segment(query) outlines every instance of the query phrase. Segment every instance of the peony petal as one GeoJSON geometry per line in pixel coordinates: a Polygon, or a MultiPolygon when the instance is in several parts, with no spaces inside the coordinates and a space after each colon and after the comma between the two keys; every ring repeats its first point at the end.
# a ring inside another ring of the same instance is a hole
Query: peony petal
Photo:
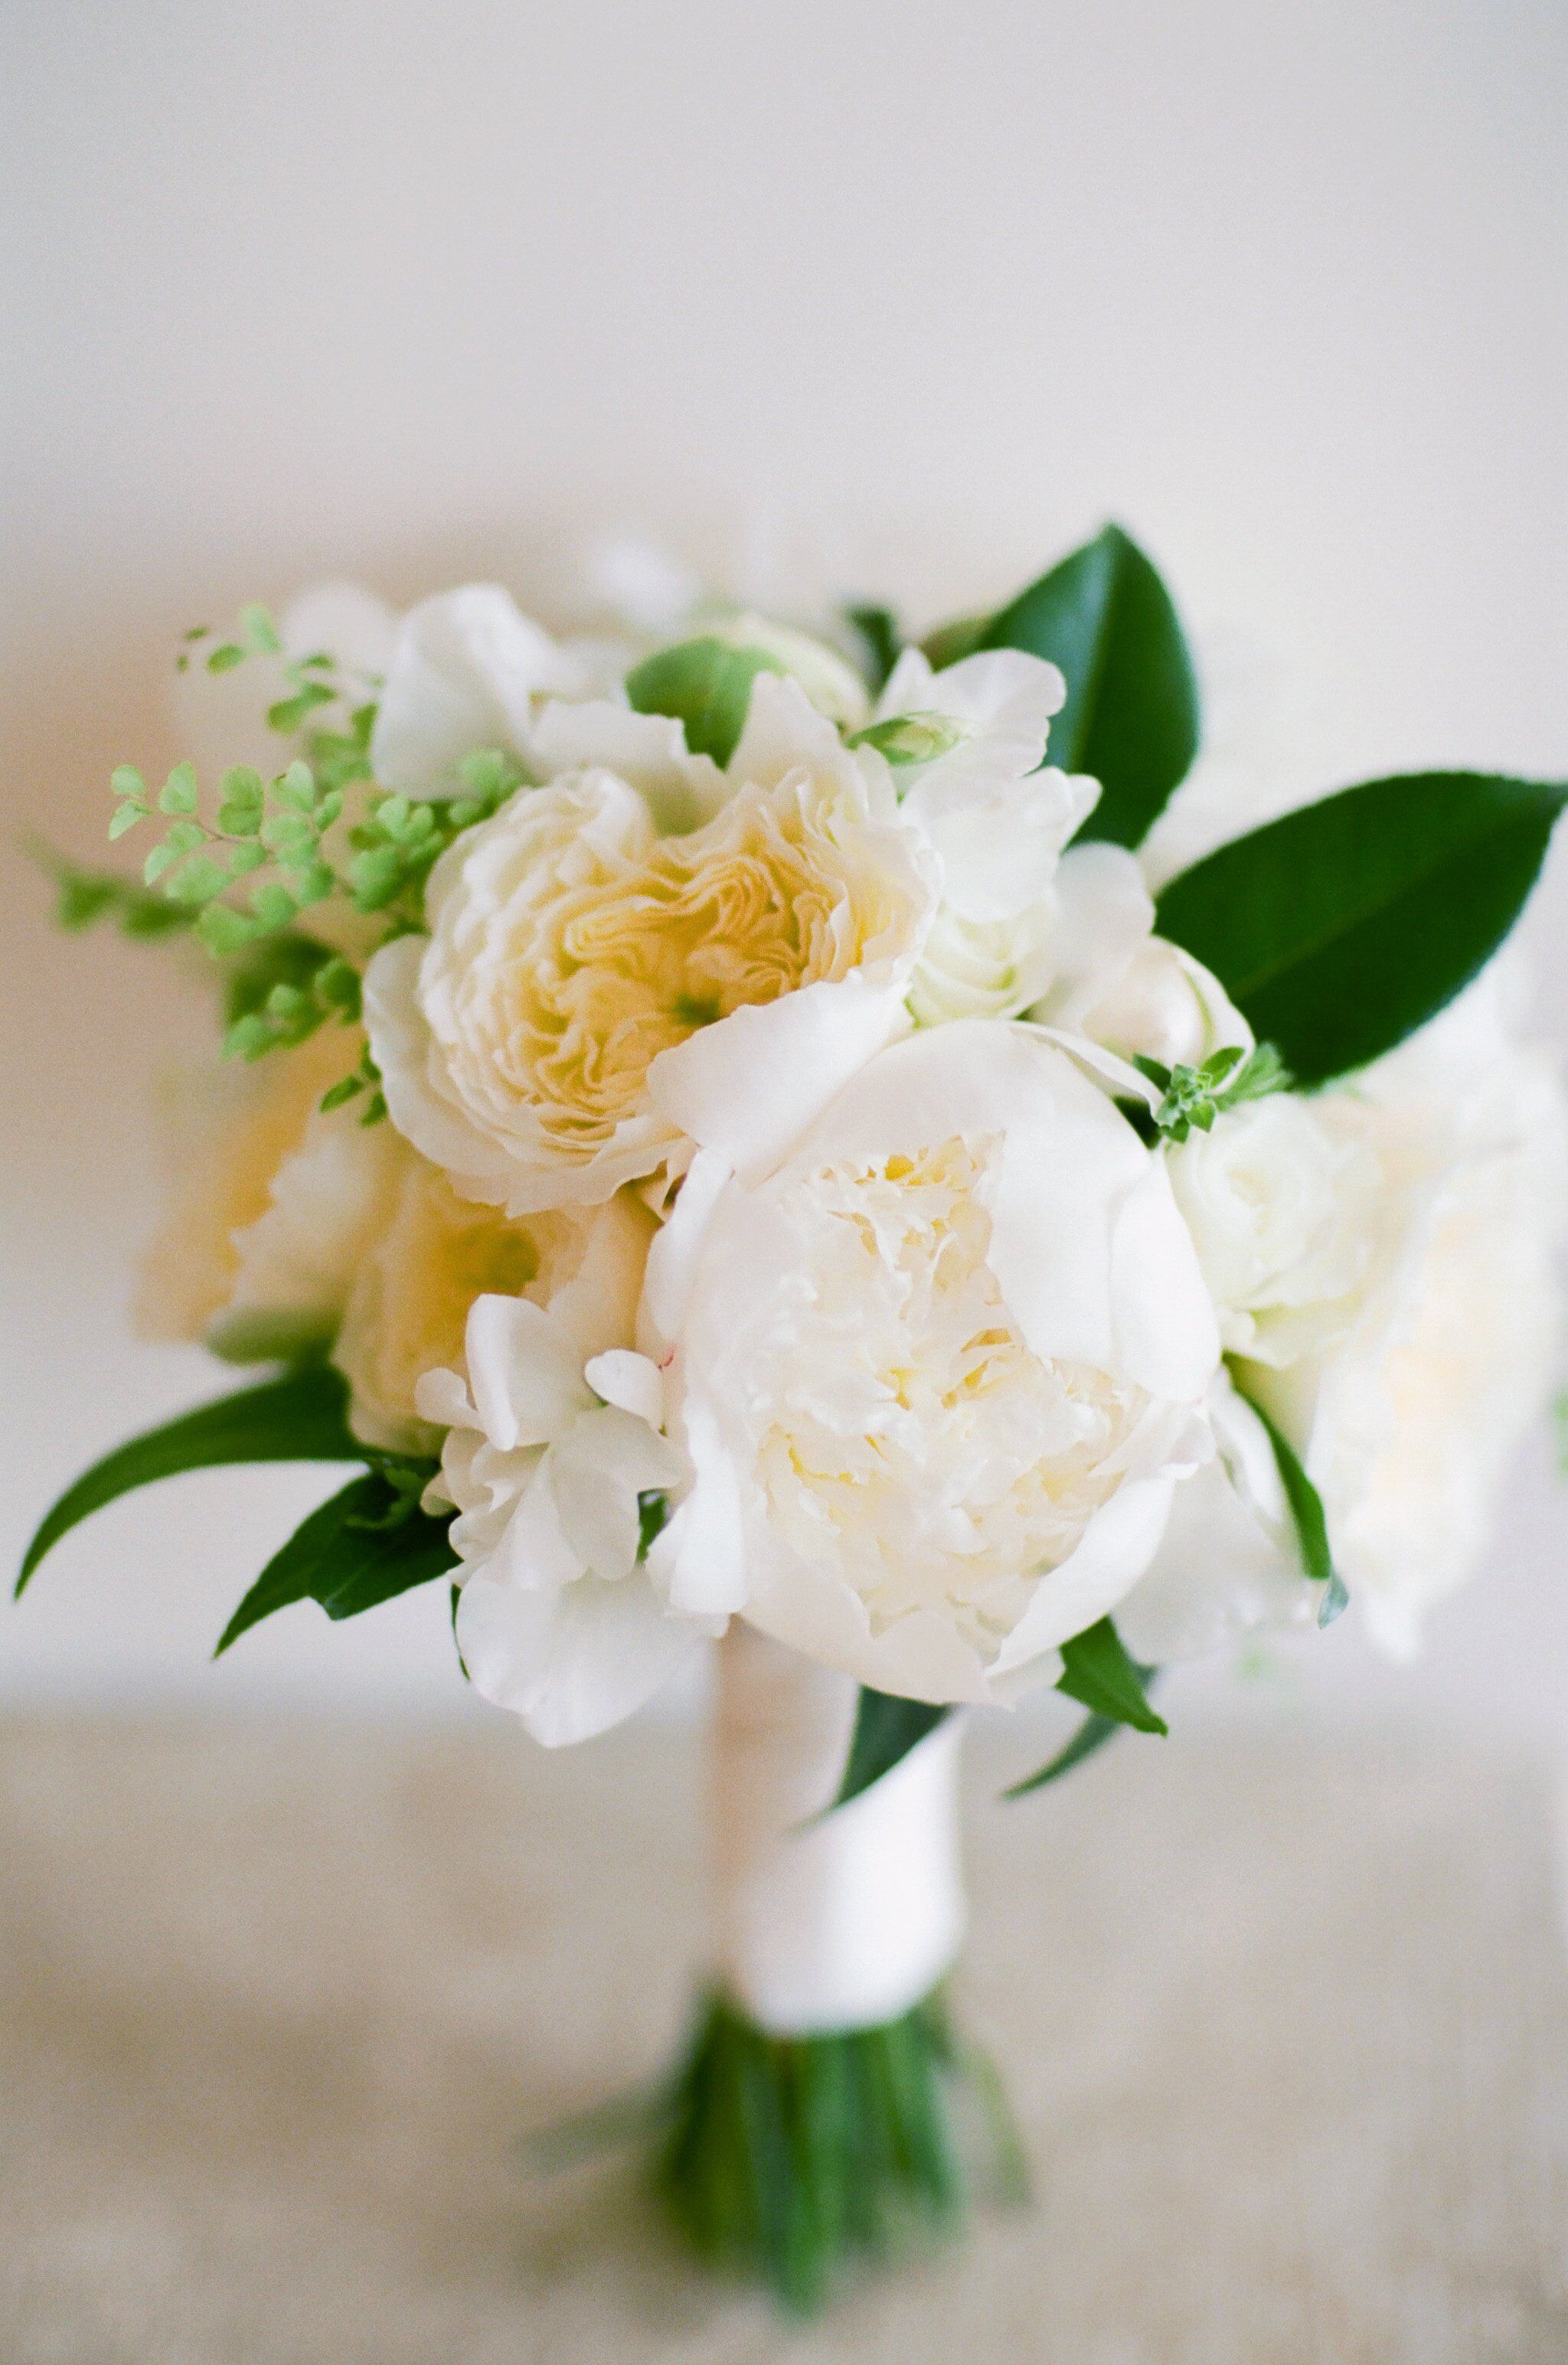
{"type": "Polygon", "coordinates": [[[1193,1403],[1204,1394],[1219,1362],[1219,1327],[1190,1234],[1177,1206],[1163,1160],[1151,1158],[1115,1211],[1111,1235],[1111,1286],[1117,1356],[1131,1377],[1155,1395],[1193,1403]]]}
{"type": "Polygon", "coordinates": [[[988,774],[976,766],[958,775],[941,763],[928,767],[902,800],[902,810],[925,829],[941,863],[943,901],[963,918],[980,923],[1014,917],[1045,894],[1055,878],[1063,847],[1084,815],[1084,805],[1068,775],[1045,769],[1021,779],[988,774]]]}
{"type": "Polygon", "coordinates": [[[910,1026],[902,1000],[907,981],[901,970],[894,982],[874,987],[861,976],[812,983],[767,1003],[744,1006],[658,1055],[648,1070],[648,1098],[661,1115],[707,1149],[715,1150],[746,1181],[775,1165],[833,1097],[867,1062],[910,1026]]]}
{"type": "Polygon", "coordinates": [[[1058,921],[1052,946],[1056,974],[1050,989],[1030,1014],[1047,1025],[1075,1028],[1083,1025],[1084,1015],[1114,988],[1148,939],[1153,922],[1153,905],[1135,857],[1125,848],[1100,842],[1069,847],[1057,874],[1058,921]]]}
{"type": "Polygon", "coordinates": [[[727,768],[730,783],[772,788],[789,773],[803,767],[814,772],[830,772],[856,762],[845,748],[834,725],[815,708],[800,683],[790,676],[762,671],[755,678],[745,724],[727,768]]]}
{"type": "Polygon", "coordinates": [[[657,1365],[667,1360],[684,1318],[696,1265],[707,1225],[734,1170],[716,1150],[699,1150],[682,1182],[672,1209],[649,1248],[636,1334],[641,1347],[657,1365]]]}

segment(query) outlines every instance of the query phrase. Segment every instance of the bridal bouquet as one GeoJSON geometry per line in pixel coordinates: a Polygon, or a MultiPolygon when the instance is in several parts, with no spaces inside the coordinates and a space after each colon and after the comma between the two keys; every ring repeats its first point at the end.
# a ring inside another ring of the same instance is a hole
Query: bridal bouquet
{"type": "Polygon", "coordinates": [[[231,1616],[218,1648],[294,1601],[347,1618],[421,1583],[447,1583],[463,1673],[546,1746],[585,1741],[623,1719],[716,1641],[713,1987],[664,2108],[659,2187],[700,2252],[812,2305],[844,2259],[961,2207],[966,2102],[982,2076],[942,2002],[963,1930],[954,1818],[958,1709],[1057,1687],[1086,1713],[1031,1789],[1124,1727],[1158,1734],[1154,1672],[1259,1629],[1324,1627],[1347,1607],[1396,1653],[1478,1558],[1506,1458],[1547,1381],[1564,1171],[1562,1103],[1549,1066],[1511,1031],[1500,950],[1537,876],[1564,789],[1457,770],[1374,780],[1235,835],[1178,869],[1167,806],[1198,751],[1194,678],[1172,604],[1148,558],[1113,527],[1002,608],[906,645],[887,611],[852,609],[817,635],[714,603],[641,633],[555,639],[489,586],[435,596],[398,620],[342,597],[187,640],[186,674],[259,676],[279,755],[268,766],[115,774],[111,836],[149,841],[140,880],[62,867],[62,915],[205,948],[220,983],[229,1067],[144,1283],[147,1326],[269,1373],[107,1456],[43,1520],[23,1574],[92,1509],[151,1479],[212,1463],[305,1459],[356,1471],[282,1546],[231,1616]]]}

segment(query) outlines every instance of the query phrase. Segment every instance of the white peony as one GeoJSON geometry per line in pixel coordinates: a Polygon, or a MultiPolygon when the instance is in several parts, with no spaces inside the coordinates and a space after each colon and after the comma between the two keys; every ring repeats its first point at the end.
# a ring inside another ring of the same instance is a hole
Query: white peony
{"type": "Polygon", "coordinates": [[[902,1003],[935,899],[932,860],[921,830],[901,820],[885,764],[870,751],[852,755],[790,680],[761,676],[728,775],[729,799],[703,827],[661,836],[653,794],[575,749],[583,768],[515,797],[491,820],[462,836],[434,868],[427,891],[428,938],[400,938],[376,955],[365,980],[366,1021],[394,1121],[465,1194],[521,1215],[571,1201],[592,1203],[685,1157],[688,1139],[717,1147],[738,1167],[774,1156],[857,1067],[906,1025],[902,1003]]]}
{"type": "Polygon", "coordinates": [[[1196,1066],[1218,1048],[1235,1047],[1250,1052],[1255,1041],[1252,1031],[1216,978],[1190,954],[1166,940],[1146,934],[1125,960],[1104,957],[1119,947],[1104,947],[1092,992],[1079,995],[1072,1013],[1089,1037],[1124,1058],[1144,1055],[1169,1066],[1196,1066]]]}
{"type": "Polygon", "coordinates": [[[683,1462],[661,1431],[662,1376],[654,1362],[606,1339],[603,1307],[586,1297],[548,1311],[524,1299],[485,1295],[470,1309],[465,1330],[465,1377],[447,1369],[425,1375],[417,1391],[421,1417],[447,1429],[441,1474],[425,1494],[428,1508],[457,1508],[450,1536],[463,1564],[455,1617],[457,1643],[469,1676],[482,1696],[518,1713],[533,1737],[550,1747],[589,1738],[632,1712],[673,1674],[715,1622],[670,1615],[654,1576],[662,1538],[640,1558],[645,1496],[667,1496],[682,1483],[683,1462]]]}
{"type": "Polygon", "coordinates": [[[673,1601],[714,1612],[740,1608],[762,1630],[870,1686],[930,1700],[1004,1699],[1058,1672],[1057,1646],[1116,1606],[1153,1556],[1174,1488],[1208,1450],[1200,1407],[1218,1356],[1213,1315],[1161,1164],[1070,1059],[1026,1028],[970,1020],[920,1033],[871,1061],[775,1171],[748,1189],[700,1160],[652,1253],[644,1305],[649,1345],[673,1339],[682,1430],[697,1482],[670,1577],[673,1601]]]}

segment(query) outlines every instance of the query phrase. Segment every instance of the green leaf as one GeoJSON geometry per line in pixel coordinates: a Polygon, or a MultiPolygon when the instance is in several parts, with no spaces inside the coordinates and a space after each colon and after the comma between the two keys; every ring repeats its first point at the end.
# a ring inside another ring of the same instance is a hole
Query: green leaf
{"type": "Polygon", "coordinates": [[[949,1712],[946,1707],[882,1693],[868,1687],[861,1687],[846,1770],[834,1805],[840,1807],[860,1794],[894,1767],[949,1712]]]}
{"type": "Polygon", "coordinates": [[[364,1461],[365,1452],[347,1429],[345,1383],[325,1363],[311,1363],[199,1407],[116,1449],[76,1481],[47,1514],[28,1547],[15,1590],[19,1595],[45,1553],[82,1519],[132,1489],[194,1468],[250,1462],[364,1461]]]}
{"type": "Polygon", "coordinates": [[[319,682],[308,681],[290,697],[272,703],[267,710],[267,721],[270,728],[280,734],[288,734],[297,732],[315,709],[332,702],[335,694],[332,689],[319,682]]]}
{"type": "Polygon", "coordinates": [[[858,636],[866,653],[866,669],[871,689],[876,693],[883,688],[902,652],[903,638],[894,613],[886,607],[872,602],[848,606],[843,613],[858,636]]]}
{"type": "Polygon", "coordinates": [[[296,916],[298,906],[293,894],[280,883],[274,881],[259,886],[251,895],[251,909],[264,929],[273,930],[286,927],[296,916]]]}
{"type": "Polygon", "coordinates": [[[759,649],[735,646],[715,636],[702,636],[657,653],[628,674],[625,686],[630,702],[637,712],[669,715],[683,723],[688,748],[722,766],[728,763],[744,728],[756,678],[762,670],[780,674],[787,670],[777,658],[759,649]]]}
{"type": "Polygon", "coordinates": [[[404,1510],[404,1494],[378,1469],[357,1479],[309,1516],[267,1565],[227,1624],[213,1655],[221,1655],[246,1631],[277,1610],[307,1598],[316,1600],[334,1620],[357,1615],[419,1585],[446,1575],[458,1562],[448,1537],[452,1514],[437,1519],[416,1508],[404,1510]]]}
{"type": "Polygon", "coordinates": [[[107,834],[109,841],[114,842],[147,815],[147,809],[140,803],[126,802],[118,807],[110,821],[107,834]]]}
{"type": "Polygon", "coordinates": [[[207,669],[213,675],[224,674],[244,662],[248,652],[237,644],[228,643],[212,649],[206,660],[207,669]]]}
{"type": "MultiPolygon", "coordinates": [[[[1008,1799],[1025,1796],[1069,1773],[1101,1748],[1126,1727],[1118,1719],[1092,1713],[1085,1717],[1062,1748],[1036,1773],[1009,1787],[1002,1795],[1008,1799]]],[[[1145,1676],[1146,1690],[1152,1680],[1152,1670],[1145,1676]]]]}
{"type": "Polygon", "coordinates": [[[116,797],[137,801],[145,807],[149,801],[147,787],[144,778],[138,768],[127,765],[117,767],[111,775],[110,790],[116,797]]]}
{"type": "Polygon", "coordinates": [[[230,881],[227,868],[206,854],[196,852],[167,884],[165,892],[176,901],[190,904],[203,904],[220,893],[230,881]]]}
{"type": "Polygon", "coordinates": [[[1330,1624],[1349,1605],[1349,1595],[1335,1566],[1325,1509],[1319,1494],[1290,1442],[1260,1403],[1238,1384],[1238,1391],[1257,1415],[1268,1435],[1297,1534],[1305,1575],[1327,1587],[1316,1620],[1321,1628],[1330,1624]]]}
{"type": "Polygon", "coordinates": [[[1446,772],[1384,779],[1347,790],[1223,846],[1168,885],[1158,901],[1156,927],[1213,970],[1259,1035],[1273,1041],[1299,1082],[1308,1086],[1368,1063],[1430,1019],[1478,973],[1511,930],[1535,880],[1568,787],[1473,773],[1446,772]]]}
{"type": "Polygon", "coordinates": [[[276,930],[255,942],[230,966],[226,981],[224,1019],[230,1024],[263,1011],[274,988],[280,983],[306,986],[337,958],[328,947],[297,930],[276,930]]]}
{"type": "Polygon", "coordinates": [[[190,814],[196,813],[198,798],[197,780],[194,765],[187,761],[177,765],[170,771],[157,799],[158,808],[166,814],[190,814]]]}
{"type": "Polygon", "coordinates": [[[248,648],[257,654],[281,654],[282,644],[272,618],[266,608],[258,604],[251,604],[242,609],[239,620],[239,630],[248,648]]]}
{"type": "Polygon", "coordinates": [[[1134,846],[1142,839],[1194,760],[1199,738],[1198,696],[1191,660],[1174,606],[1154,566],[1118,526],[1109,524],[1097,538],[1073,553],[990,621],[977,644],[981,648],[1017,647],[1058,665],[1067,680],[1067,700],[1050,725],[1048,761],[1067,770],[1091,773],[1102,781],[1103,795],[1079,835],[1134,846]]]}
{"type": "Polygon", "coordinates": [[[220,779],[218,826],[226,834],[241,837],[253,836],[259,829],[264,808],[264,790],[261,774],[252,768],[237,766],[227,769],[220,779]]]}
{"type": "Polygon", "coordinates": [[[1144,1689],[1151,1671],[1141,1668],[1129,1657],[1110,1617],[1105,1617],[1062,1645],[1064,1670],[1056,1687],[1101,1716],[1148,1733],[1166,1734],[1169,1727],[1149,1705],[1144,1689]]]}
{"type": "Polygon", "coordinates": [[[196,923],[196,933],[208,951],[218,958],[229,957],[243,949],[261,931],[261,924],[252,917],[220,902],[210,902],[201,913],[196,923]]]}

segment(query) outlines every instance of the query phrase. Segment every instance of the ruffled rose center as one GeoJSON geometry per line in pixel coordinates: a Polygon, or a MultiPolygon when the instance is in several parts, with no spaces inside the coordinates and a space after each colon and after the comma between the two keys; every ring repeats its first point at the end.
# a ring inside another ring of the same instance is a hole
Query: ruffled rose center
{"type": "Polygon", "coordinates": [[[915,925],[919,902],[906,863],[888,869],[886,833],[863,835],[867,813],[840,784],[795,774],[770,791],[744,788],[711,823],[693,834],[625,846],[618,857],[585,864],[580,845],[554,842],[542,856],[555,878],[527,871],[492,917],[480,955],[460,992],[469,1096],[483,1105],[521,1099],[534,1107],[555,1139],[591,1153],[640,1107],[648,1069],[659,1054],[744,1005],[767,1003],[811,981],[841,979],[876,949],[902,942],[915,925]]]}

